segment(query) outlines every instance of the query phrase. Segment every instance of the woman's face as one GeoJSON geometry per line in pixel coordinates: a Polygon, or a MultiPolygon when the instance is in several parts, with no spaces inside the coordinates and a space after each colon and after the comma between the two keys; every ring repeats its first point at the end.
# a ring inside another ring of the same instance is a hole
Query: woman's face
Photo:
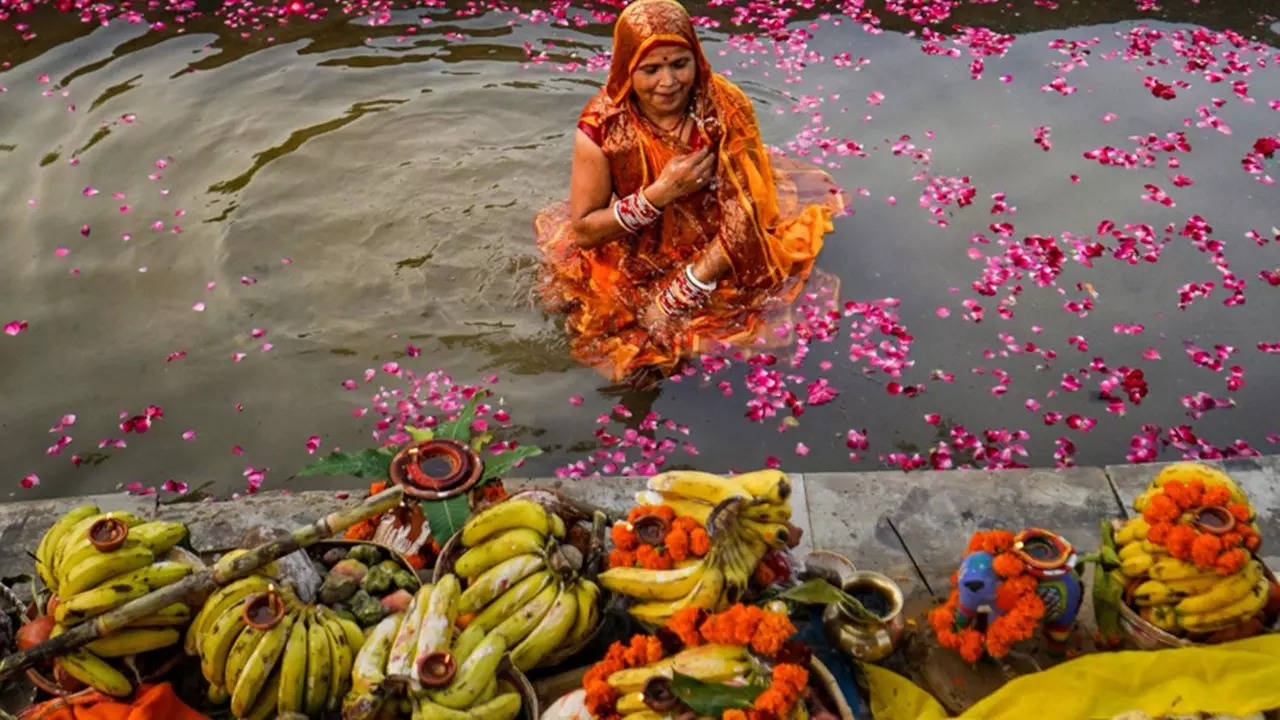
{"type": "Polygon", "coordinates": [[[664,115],[683,112],[687,104],[696,76],[696,67],[694,55],[690,50],[676,46],[663,46],[652,50],[643,57],[632,76],[632,86],[642,107],[655,114],[664,115]]]}

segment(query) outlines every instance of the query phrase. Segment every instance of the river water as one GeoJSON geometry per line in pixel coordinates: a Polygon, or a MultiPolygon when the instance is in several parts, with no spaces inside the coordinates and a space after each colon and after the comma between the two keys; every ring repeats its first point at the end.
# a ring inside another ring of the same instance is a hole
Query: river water
{"type": "MultiPolygon", "coordinates": [[[[880,28],[850,19],[836,3],[808,3],[751,51],[730,5],[690,8],[711,18],[701,32],[713,62],[753,97],[766,143],[823,163],[854,199],[852,214],[838,219],[818,265],[841,280],[840,301],[867,303],[890,297],[898,338],[870,329],[870,346],[911,336],[909,360],[895,379],[865,357],[850,360],[850,316],[831,342],[815,342],[796,368],[780,357],[777,382],[803,400],[820,377],[839,393],[833,400],[751,422],[745,362],[645,392],[612,387],[569,359],[559,324],[536,303],[531,217],[566,192],[575,115],[605,78],[597,68],[609,46],[609,16],[568,5],[569,25],[545,21],[542,2],[494,10],[452,0],[437,7],[396,9],[377,21],[332,7],[322,19],[230,27],[249,5],[148,12],[164,29],[118,19],[104,26],[43,7],[0,26],[0,322],[0,479],[15,499],[162,486],[168,479],[221,494],[245,490],[246,475],[265,470],[264,488],[352,487],[352,478],[294,479],[314,435],[321,451],[370,445],[376,412],[353,418],[380,387],[404,387],[385,363],[423,374],[439,367],[460,383],[489,380],[514,422],[501,436],[547,450],[523,468],[527,474],[594,469],[598,427],[621,437],[650,411],[679,425],[656,428],[666,466],[749,469],[777,459],[792,471],[880,468],[924,457],[956,428],[1026,449],[977,463],[1053,465],[1057,438],[1069,439],[1079,464],[1123,462],[1146,424],[1162,460],[1181,456],[1167,429],[1188,424],[1202,452],[1268,451],[1276,431],[1280,360],[1257,345],[1280,341],[1280,290],[1258,274],[1280,266],[1280,190],[1241,166],[1257,138],[1280,128],[1280,30],[1264,3],[1163,3],[1157,11],[1127,0],[959,5],[937,27],[942,54],[923,52],[919,25],[879,5],[880,28]],[[990,297],[974,292],[987,260],[1006,253],[993,223],[1013,223],[1008,243],[1050,235],[1067,256],[1052,285],[1038,286],[1030,266],[990,297]],[[1104,165],[1084,153],[1108,145],[1142,156],[1134,138],[1183,132],[1191,151],[1154,149],[1149,168],[1104,165]],[[1150,226],[1162,251],[1156,263],[1115,259],[1121,240],[1097,229],[1101,221],[1150,226]],[[1247,283],[1244,305],[1224,305],[1223,275],[1183,229],[1198,214],[1234,276],[1247,283]],[[1137,403],[1099,400],[1099,381],[1121,367],[1141,369],[1150,392],[1137,403]],[[919,199],[949,178],[975,189],[971,204],[942,203],[936,216],[919,199]],[[1184,66],[1196,46],[1209,52],[1220,83],[1184,66]],[[118,426],[150,405],[163,409],[143,435],[118,426]],[[1180,311],[1178,287],[1207,280],[1217,287],[1180,311]],[[1088,267],[1077,259],[1071,238],[1107,247],[1088,267]],[[1188,417],[1198,391],[1232,405],[1188,417]],[[979,78],[971,77],[971,48],[993,47],[979,78]],[[1134,34],[1144,26],[1152,54],[1130,57],[1134,34]],[[850,458],[850,429],[865,433],[869,446],[850,458]],[[1171,86],[1167,101],[1143,84],[1148,75],[1171,86]],[[1167,193],[1173,206],[1143,198],[1148,183],[1167,193]],[[991,212],[996,192],[1017,212],[991,212]],[[1067,393],[1063,373],[1074,373],[1083,388],[1067,393]],[[1035,141],[1035,128],[1046,126],[1050,150],[1035,141]],[[633,415],[603,418],[618,403],[633,415]],[[1063,309],[1088,298],[1087,314],[1063,309]],[[984,306],[978,323],[964,301],[984,306]]],[[[624,441],[611,471],[646,470],[641,450],[624,441]]],[[[955,463],[974,452],[961,433],[955,463]]]]}

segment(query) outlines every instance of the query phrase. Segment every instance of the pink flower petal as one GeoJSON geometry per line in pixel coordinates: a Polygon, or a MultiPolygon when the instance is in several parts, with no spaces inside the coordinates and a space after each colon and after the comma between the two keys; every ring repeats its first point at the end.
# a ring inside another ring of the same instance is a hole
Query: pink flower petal
{"type": "Polygon", "coordinates": [[[196,303],[192,306],[192,310],[199,312],[203,312],[206,308],[206,304],[202,301],[196,303]]]}
{"type": "Polygon", "coordinates": [[[569,404],[576,407],[583,405],[584,399],[579,395],[572,395],[568,400],[569,404]]]}
{"type": "Polygon", "coordinates": [[[40,478],[34,473],[30,473],[24,476],[20,482],[21,487],[25,489],[29,489],[40,484],[40,478]]]}
{"type": "Polygon", "coordinates": [[[27,321],[13,321],[5,324],[3,329],[6,334],[12,336],[16,336],[21,332],[27,330],[28,326],[27,321]]]}
{"type": "Polygon", "coordinates": [[[183,432],[181,436],[183,440],[189,441],[194,440],[197,436],[196,432],[192,429],[188,429],[183,432]]]}
{"type": "Polygon", "coordinates": [[[798,442],[795,447],[794,451],[796,455],[803,456],[807,456],[811,450],[802,442],[798,442]]]}

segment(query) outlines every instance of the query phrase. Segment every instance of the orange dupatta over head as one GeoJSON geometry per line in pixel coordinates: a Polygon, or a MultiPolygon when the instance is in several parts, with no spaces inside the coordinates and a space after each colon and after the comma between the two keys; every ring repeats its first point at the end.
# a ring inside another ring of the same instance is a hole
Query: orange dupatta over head
{"type": "Polygon", "coordinates": [[[719,342],[738,343],[750,340],[763,328],[765,309],[792,301],[809,273],[843,198],[821,171],[803,168],[799,174],[827,180],[811,193],[798,186],[797,177],[786,178],[784,209],[780,205],[773,164],[760,136],[751,101],[730,81],[712,72],[685,7],[674,0],[637,0],[621,11],[614,28],[614,51],[607,84],[585,107],[578,122],[597,141],[609,162],[614,194],[621,198],[653,182],[672,158],[708,145],[716,154],[716,177],[709,187],[683,197],[665,207],[661,219],[637,235],[588,249],[576,247],[563,210],[542,213],[534,223],[549,271],[544,277],[543,293],[552,306],[565,309],[573,356],[617,379],[644,365],[673,370],[681,358],[719,342]],[[658,346],[634,321],[661,281],[693,260],[714,242],[721,243],[732,268],[704,309],[684,322],[671,346],[658,346]],[[634,71],[652,49],[673,44],[692,51],[697,71],[688,111],[696,125],[688,142],[671,137],[642,116],[633,98],[631,84],[634,71]],[[814,202],[801,206],[801,194],[814,202]]]}

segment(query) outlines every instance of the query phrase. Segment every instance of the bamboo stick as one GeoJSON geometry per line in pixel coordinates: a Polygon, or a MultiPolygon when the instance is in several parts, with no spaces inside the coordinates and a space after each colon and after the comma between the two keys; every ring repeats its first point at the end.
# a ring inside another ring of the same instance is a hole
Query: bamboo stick
{"type": "Polygon", "coordinates": [[[293,530],[288,538],[264,543],[236,557],[224,557],[212,567],[128,602],[113,610],[81,623],[61,634],[27,650],[12,654],[0,661],[0,683],[27,667],[51,659],[108,634],[140,618],[178,601],[188,594],[203,593],[248,575],[257,569],[278,558],[340,532],[360,521],[389,510],[401,502],[404,489],[397,485],[368,498],[358,505],[338,510],[312,523],[293,530]]]}

